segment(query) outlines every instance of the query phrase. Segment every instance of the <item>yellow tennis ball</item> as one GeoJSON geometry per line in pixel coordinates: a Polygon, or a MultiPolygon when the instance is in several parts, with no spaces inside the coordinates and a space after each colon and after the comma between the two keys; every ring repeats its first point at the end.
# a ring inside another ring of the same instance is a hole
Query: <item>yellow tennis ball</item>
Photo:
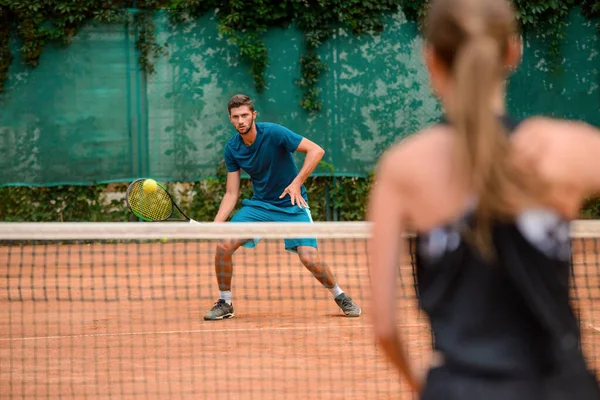
{"type": "Polygon", "coordinates": [[[146,192],[151,193],[157,190],[157,183],[155,180],[151,179],[146,179],[143,183],[143,190],[146,192]]]}

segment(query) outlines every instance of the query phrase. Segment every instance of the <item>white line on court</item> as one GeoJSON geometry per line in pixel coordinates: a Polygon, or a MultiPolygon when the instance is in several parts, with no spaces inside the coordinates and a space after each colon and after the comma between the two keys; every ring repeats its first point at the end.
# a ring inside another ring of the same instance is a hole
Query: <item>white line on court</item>
{"type": "Polygon", "coordinates": [[[25,337],[7,338],[0,338],[0,342],[7,341],[47,340],[56,339],[98,337],[134,336],[143,335],[159,335],[182,334],[198,334],[215,332],[216,333],[226,333],[264,331],[303,331],[335,329],[346,328],[353,328],[360,329],[369,328],[371,325],[340,325],[336,326],[304,326],[282,327],[237,328],[233,329],[211,329],[189,330],[165,331],[124,332],[120,333],[106,333],[92,334],[70,335],[46,336],[25,337]]]}

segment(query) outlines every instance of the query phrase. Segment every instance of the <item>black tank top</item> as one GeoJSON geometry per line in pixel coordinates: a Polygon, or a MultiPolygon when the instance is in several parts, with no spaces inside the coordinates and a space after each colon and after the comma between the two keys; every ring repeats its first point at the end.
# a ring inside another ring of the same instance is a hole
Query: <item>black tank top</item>
{"type": "MultiPolygon", "coordinates": [[[[532,209],[519,216],[511,223],[494,223],[492,233],[496,257],[492,262],[484,261],[473,247],[462,237],[463,228],[473,222],[474,201],[457,220],[416,235],[416,287],[420,305],[429,318],[434,338],[434,348],[443,354],[448,367],[469,373],[496,376],[514,376],[520,378],[531,376],[549,376],[561,368],[586,368],[584,359],[579,350],[579,333],[578,322],[569,305],[570,248],[569,223],[550,210],[532,209]]],[[[504,117],[504,123],[510,132],[517,126],[518,122],[504,117]]]]}

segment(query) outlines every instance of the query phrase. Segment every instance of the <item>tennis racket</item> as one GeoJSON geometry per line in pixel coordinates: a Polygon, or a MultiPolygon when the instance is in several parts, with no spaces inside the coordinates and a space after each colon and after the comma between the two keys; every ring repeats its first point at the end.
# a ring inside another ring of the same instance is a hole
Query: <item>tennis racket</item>
{"type": "Polygon", "coordinates": [[[127,189],[126,194],[126,203],[131,212],[145,221],[154,222],[170,220],[196,222],[186,215],[175,202],[169,192],[161,184],[157,183],[155,190],[149,191],[143,188],[145,177],[132,182],[127,189]],[[177,218],[173,217],[173,213],[175,209],[180,213],[181,217],[177,218]]]}

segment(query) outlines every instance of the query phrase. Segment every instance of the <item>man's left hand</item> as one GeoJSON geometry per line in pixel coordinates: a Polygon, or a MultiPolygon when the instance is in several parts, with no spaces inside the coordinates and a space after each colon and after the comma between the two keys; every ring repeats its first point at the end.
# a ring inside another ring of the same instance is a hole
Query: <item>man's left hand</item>
{"type": "Polygon", "coordinates": [[[297,205],[301,208],[308,207],[308,206],[304,198],[302,197],[301,190],[302,185],[295,182],[292,182],[283,192],[280,197],[281,200],[287,194],[289,194],[292,205],[297,205]]]}

